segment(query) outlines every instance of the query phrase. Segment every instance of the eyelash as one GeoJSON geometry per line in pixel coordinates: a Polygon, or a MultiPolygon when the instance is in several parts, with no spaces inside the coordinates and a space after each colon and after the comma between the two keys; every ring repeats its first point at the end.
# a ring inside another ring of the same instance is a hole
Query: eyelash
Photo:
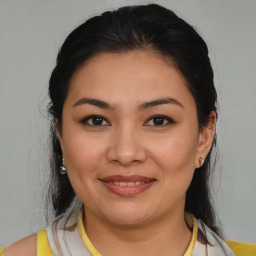
{"type": "MultiPolygon", "coordinates": [[[[169,122],[164,124],[158,125],[145,125],[147,126],[151,126],[162,127],[168,125],[177,123],[173,120],[173,119],[167,116],[163,115],[155,115],[151,117],[145,122],[147,123],[152,120],[158,118],[163,118],[163,119],[168,121],[169,122]]],[[[88,126],[96,127],[109,126],[107,125],[100,125],[88,124],[88,120],[95,118],[99,118],[104,120],[108,122],[103,116],[99,115],[92,115],[88,116],[79,122],[81,123],[88,126]]]]}

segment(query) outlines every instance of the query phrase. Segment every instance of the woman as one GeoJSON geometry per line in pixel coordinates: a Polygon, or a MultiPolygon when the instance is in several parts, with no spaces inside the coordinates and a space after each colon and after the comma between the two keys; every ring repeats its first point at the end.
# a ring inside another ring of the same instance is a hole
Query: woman
{"type": "Polygon", "coordinates": [[[49,111],[52,116],[51,134],[52,138],[52,178],[49,192],[56,218],[49,227],[19,241],[5,249],[2,255],[124,255],[199,255],[255,255],[256,246],[224,240],[217,224],[208,182],[211,171],[210,164],[211,152],[215,143],[215,130],[217,115],[216,106],[217,96],[213,81],[213,74],[206,44],[193,28],[169,10],[154,4],[144,6],[126,7],[91,18],[72,32],[65,41],[57,57],[57,63],[52,73],[49,86],[50,105],[49,111]]]}

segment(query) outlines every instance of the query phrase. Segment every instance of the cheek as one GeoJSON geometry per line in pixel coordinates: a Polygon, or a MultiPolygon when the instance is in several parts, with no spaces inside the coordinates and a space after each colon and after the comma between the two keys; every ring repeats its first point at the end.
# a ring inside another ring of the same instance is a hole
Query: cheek
{"type": "Polygon", "coordinates": [[[65,153],[67,168],[71,174],[77,174],[81,179],[83,175],[87,177],[89,176],[94,177],[96,174],[97,168],[99,164],[99,159],[101,159],[104,154],[102,144],[102,140],[98,139],[94,139],[87,135],[83,134],[79,132],[72,133],[67,133],[69,134],[65,139],[63,145],[65,149],[65,153]]]}
{"type": "Polygon", "coordinates": [[[163,143],[158,143],[158,147],[152,147],[152,153],[156,162],[157,162],[166,169],[173,170],[182,169],[183,167],[190,166],[194,170],[194,160],[196,156],[196,152],[197,146],[196,140],[192,137],[186,136],[182,136],[174,135],[168,136],[161,142],[163,143]]]}
{"type": "Polygon", "coordinates": [[[166,137],[160,146],[154,148],[152,154],[154,160],[161,169],[160,177],[168,188],[176,193],[179,191],[183,193],[187,190],[188,186],[189,186],[193,176],[195,168],[195,160],[196,156],[197,142],[195,134],[193,136],[189,133],[181,133],[179,132],[166,137]]]}
{"type": "Polygon", "coordinates": [[[92,139],[92,137],[78,132],[73,133],[69,133],[63,145],[65,149],[66,163],[69,179],[71,183],[73,188],[77,194],[87,206],[91,205],[95,198],[99,198],[96,200],[102,200],[98,197],[97,190],[97,182],[95,186],[95,183],[98,177],[98,170],[102,169],[102,161],[98,161],[103,157],[104,151],[102,146],[97,139],[92,139]]]}

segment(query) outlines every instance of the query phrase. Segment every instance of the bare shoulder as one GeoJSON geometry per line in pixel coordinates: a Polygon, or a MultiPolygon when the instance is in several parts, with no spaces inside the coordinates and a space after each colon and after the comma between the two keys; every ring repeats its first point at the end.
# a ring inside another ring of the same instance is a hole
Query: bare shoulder
{"type": "Polygon", "coordinates": [[[36,256],[37,254],[37,235],[35,234],[28,236],[12,244],[8,247],[6,249],[3,254],[3,256],[18,256],[16,255],[23,256],[36,256]]]}

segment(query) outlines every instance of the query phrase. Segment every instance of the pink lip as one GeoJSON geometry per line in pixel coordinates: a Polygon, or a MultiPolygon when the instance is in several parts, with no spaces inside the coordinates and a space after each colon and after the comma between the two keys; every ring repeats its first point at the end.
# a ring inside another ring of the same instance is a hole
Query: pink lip
{"type": "Polygon", "coordinates": [[[144,191],[150,187],[156,180],[157,179],[149,178],[144,176],[134,175],[130,176],[114,175],[115,176],[111,176],[105,177],[101,179],[100,180],[105,187],[112,192],[118,195],[126,197],[133,196],[138,194],[144,191]],[[146,183],[134,186],[120,186],[116,184],[110,183],[108,182],[144,182],[146,183]]]}

